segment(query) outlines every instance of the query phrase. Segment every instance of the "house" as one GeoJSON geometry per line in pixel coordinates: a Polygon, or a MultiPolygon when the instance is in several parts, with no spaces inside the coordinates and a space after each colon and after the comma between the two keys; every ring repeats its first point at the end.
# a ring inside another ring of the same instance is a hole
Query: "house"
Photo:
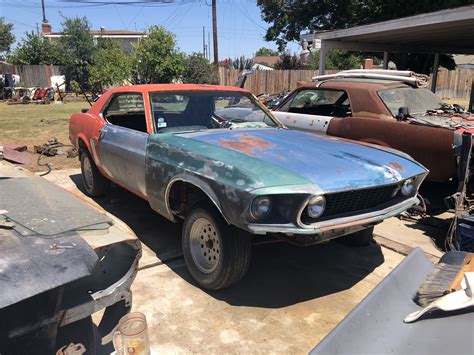
{"type": "Polygon", "coordinates": [[[455,55],[454,58],[457,68],[462,69],[474,69],[474,55],[455,55]]]}
{"type": "MultiPolygon", "coordinates": [[[[147,37],[147,34],[143,32],[130,31],[126,30],[109,30],[102,28],[98,30],[91,30],[90,32],[95,42],[100,38],[110,38],[115,40],[119,43],[122,50],[126,52],[131,52],[133,49],[133,44],[138,44],[142,38],[147,37]]],[[[50,38],[53,40],[57,40],[63,36],[63,32],[52,32],[50,23],[42,23],[42,30],[43,34],[46,38],[50,38]]]]}
{"type": "Polygon", "coordinates": [[[255,56],[252,60],[254,61],[252,62],[258,64],[262,64],[265,66],[272,67],[279,62],[280,58],[279,56],[255,56]]]}

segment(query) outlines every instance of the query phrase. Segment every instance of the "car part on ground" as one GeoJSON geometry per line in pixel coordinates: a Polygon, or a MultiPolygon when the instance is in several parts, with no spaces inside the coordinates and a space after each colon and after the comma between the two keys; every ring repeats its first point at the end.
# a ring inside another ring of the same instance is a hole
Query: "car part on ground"
{"type": "Polygon", "coordinates": [[[459,157],[458,170],[458,187],[456,193],[446,198],[445,201],[448,207],[454,210],[455,214],[447,235],[445,242],[447,250],[458,250],[474,252],[474,223],[472,215],[474,208],[473,198],[474,188],[474,180],[472,176],[473,166],[474,162],[472,158],[472,151],[473,147],[472,136],[470,132],[465,131],[458,136],[456,150],[459,157]]]}
{"type": "MultiPolygon", "coordinates": [[[[34,349],[39,353],[54,353],[58,349],[55,344],[58,334],[74,343],[78,335],[67,331],[78,327],[78,322],[91,325],[90,316],[100,310],[106,309],[97,330],[105,342],[110,341],[110,333],[120,318],[129,311],[131,304],[130,286],[136,275],[141,251],[140,243],[130,229],[120,222],[112,220],[103,213],[42,178],[25,176],[25,177],[0,179],[0,194],[2,198],[2,210],[0,214],[0,226],[2,261],[2,269],[0,273],[0,284],[2,291],[0,298],[0,315],[3,321],[0,326],[0,351],[8,353],[24,353],[34,349]]],[[[86,350],[92,352],[91,343],[86,350]]]]}
{"type": "Polygon", "coordinates": [[[350,313],[312,350],[309,354],[347,354],[351,353],[372,354],[446,354],[471,354],[473,349],[472,338],[472,325],[474,321],[474,312],[461,312],[444,317],[435,313],[423,320],[418,324],[410,325],[403,323],[403,317],[419,308],[412,299],[418,288],[435,267],[419,247],[412,252],[350,313]]]}
{"type": "Polygon", "coordinates": [[[183,219],[183,249],[188,267],[195,280],[204,288],[217,289],[232,285],[246,273],[250,256],[250,242],[252,235],[274,235],[305,246],[366,230],[387,218],[398,214],[418,203],[417,190],[427,173],[426,169],[403,153],[365,146],[331,137],[319,137],[309,134],[285,129],[257,99],[246,90],[230,87],[203,85],[167,84],[131,86],[113,89],[107,92],[86,112],[73,114],[70,121],[70,140],[80,151],[83,180],[87,192],[92,196],[105,191],[95,188],[107,180],[113,181],[149,202],[152,209],[173,222],[183,219]]]}

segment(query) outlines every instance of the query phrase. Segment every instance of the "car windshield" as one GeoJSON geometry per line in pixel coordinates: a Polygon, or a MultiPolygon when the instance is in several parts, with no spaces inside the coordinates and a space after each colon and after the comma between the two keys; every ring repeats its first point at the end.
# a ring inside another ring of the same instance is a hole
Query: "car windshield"
{"type": "Polygon", "coordinates": [[[219,91],[191,91],[158,92],[150,93],[150,100],[155,129],[156,132],[166,132],[224,128],[257,128],[274,127],[279,125],[275,119],[268,114],[251,94],[239,92],[219,91]]]}
{"type": "Polygon", "coordinates": [[[442,103],[441,99],[432,92],[424,88],[418,88],[406,87],[404,88],[389,89],[387,90],[379,91],[379,96],[391,112],[393,116],[397,115],[400,107],[408,107],[410,114],[417,114],[424,113],[429,110],[438,109],[442,103]]]}

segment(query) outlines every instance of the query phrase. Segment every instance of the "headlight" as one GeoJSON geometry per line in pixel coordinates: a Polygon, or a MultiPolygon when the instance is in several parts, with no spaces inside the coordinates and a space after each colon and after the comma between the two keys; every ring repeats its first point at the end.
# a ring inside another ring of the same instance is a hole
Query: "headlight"
{"type": "Polygon", "coordinates": [[[271,209],[271,201],[270,197],[265,196],[261,196],[254,199],[251,206],[251,214],[254,219],[258,220],[262,219],[269,214],[269,213],[271,209]]]}
{"type": "Polygon", "coordinates": [[[401,192],[403,196],[411,196],[414,190],[414,181],[413,179],[409,179],[405,181],[404,182],[401,188],[401,192]]]}
{"type": "Polygon", "coordinates": [[[323,213],[326,207],[326,201],[324,197],[325,196],[313,196],[309,201],[308,203],[307,210],[309,217],[313,218],[317,218],[321,216],[323,213]]]}

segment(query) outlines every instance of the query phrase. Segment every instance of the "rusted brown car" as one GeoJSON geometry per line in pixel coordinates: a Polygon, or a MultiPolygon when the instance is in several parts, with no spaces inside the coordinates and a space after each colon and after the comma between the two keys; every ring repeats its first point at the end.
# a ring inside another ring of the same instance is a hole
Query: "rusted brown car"
{"type": "Polygon", "coordinates": [[[460,106],[443,104],[440,98],[424,87],[418,87],[413,78],[409,76],[404,77],[396,74],[405,72],[376,71],[370,74],[362,74],[357,70],[347,74],[341,73],[337,75],[323,76],[296,89],[283,100],[275,109],[274,113],[287,127],[376,144],[401,150],[420,162],[430,170],[428,180],[439,182],[447,181],[456,176],[456,147],[460,146],[462,131],[474,131],[474,115],[468,113],[460,106]]]}

